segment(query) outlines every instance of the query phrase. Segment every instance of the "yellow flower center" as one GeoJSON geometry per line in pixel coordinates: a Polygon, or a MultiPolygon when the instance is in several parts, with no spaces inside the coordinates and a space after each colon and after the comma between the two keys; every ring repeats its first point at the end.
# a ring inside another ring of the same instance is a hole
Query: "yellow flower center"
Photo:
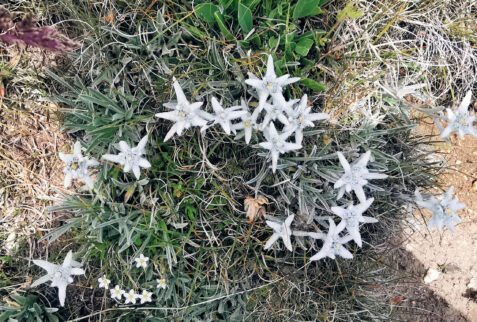
{"type": "Polygon", "coordinates": [[[305,121],[304,120],[304,118],[305,117],[301,116],[297,119],[301,122],[305,121]]]}
{"type": "Polygon", "coordinates": [[[179,113],[180,117],[185,117],[186,114],[182,111],[179,113]]]}
{"type": "Polygon", "coordinates": [[[267,87],[270,89],[274,88],[273,87],[273,84],[271,83],[267,83],[267,87]]]}
{"type": "Polygon", "coordinates": [[[460,124],[466,126],[468,124],[466,120],[463,119],[459,121],[460,124]]]}
{"type": "Polygon", "coordinates": [[[445,210],[445,214],[448,216],[452,214],[452,209],[450,208],[446,208],[445,210]]]}
{"type": "Polygon", "coordinates": [[[79,164],[77,162],[73,162],[71,165],[71,168],[75,170],[79,168],[79,164]]]}
{"type": "Polygon", "coordinates": [[[245,121],[244,124],[245,127],[250,127],[251,125],[249,121],[245,121]]]}
{"type": "Polygon", "coordinates": [[[341,246],[339,244],[335,244],[335,248],[337,249],[341,246]]]}

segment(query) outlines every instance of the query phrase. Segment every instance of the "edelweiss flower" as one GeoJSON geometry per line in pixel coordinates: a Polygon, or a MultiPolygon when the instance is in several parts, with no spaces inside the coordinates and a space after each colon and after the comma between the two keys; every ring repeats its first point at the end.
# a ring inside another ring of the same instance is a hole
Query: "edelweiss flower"
{"type": "Polygon", "coordinates": [[[81,264],[73,260],[72,259],[72,253],[73,252],[69,251],[66,256],[62,265],[58,265],[48,262],[44,260],[33,260],[33,263],[47,271],[47,275],[40,278],[31,284],[31,287],[34,287],[51,280],[52,282],[50,286],[58,288],[58,294],[61,307],[64,306],[66,295],[66,289],[67,285],[73,282],[72,276],[77,275],[81,275],[86,272],[80,268],[81,264]]]}
{"type": "Polygon", "coordinates": [[[119,285],[116,285],[114,289],[111,289],[111,298],[114,299],[120,300],[121,298],[125,293],[125,291],[121,289],[120,289],[119,285]]]}
{"type": "Polygon", "coordinates": [[[232,125],[234,131],[243,129],[246,143],[249,144],[250,140],[251,140],[252,130],[259,130],[261,126],[257,123],[257,119],[260,111],[257,107],[251,115],[248,111],[248,107],[242,98],[240,107],[246,112],[241,116],[242,122],[232,125]]]}
{"type": "Polygon", "coordinates": [[[167,285],[167,283],[165,279],[158,279],[156,280],[158,284],[157,283],[157,288],[159,288],[166,289],[167,285]]]}
{"type": "Polygon", "coordinates": [[[268,126],[271,121],[276,121],[276,120],[280,121],[283,125],[289,125],[288,117],[285,115],[289,115],[292,111],[292,106],[299,100],[294,99],[287,101],[283,98],[275,100],[272,105],[268,102],[264,103],[264,107],[266,114],[263,120],[262,125],[262,129],[264,129],[268,126]]]}
{"type": "Polygon", "coordinates": [[[420,206],[428,209],[432,211],[433,215],[429,221],[427,226],[429,230],[430,229],[435,226],[440,233],[445,225],[455,234],[455,230],[453,222],[460,224],[461,220],[455,211],[465,208],[465,204],[458,202],[458,198],[452,199],[452,196],[454,191],[454,187],[452,185],[443,196],[441,201],[438,201],[433,195],[429,200],[425,201],[421,198],[423,197],[417,189],[415,193],[416,197],[416,203],[420,206]]]}
{"type": "Polygon", "coordinates": [[[103,288],[108,289],[111,282],[110,280],[106,278],[106,275],[102,276],[104,277],[98,279],[99,285],[100,288],[105,287],[103,288]]]}
{"type": "Polygon", "coordinates": [[[448,125],[441,134],[441,138],[445,138],[449,136],[452,131],[457,131],[461,138],[468,134],[472,135],[477,138],[477,129],[472,126],[476,119],[475,115],[469,115],[468,107],[471,101],[472,92],[469,90],[460,105],[455,114],[451,109],[447,108],[447,118],[449,122],[448,125]]]}
{"type": "Polygon", "coordinates": [[[88,160],[83,157],[81,153],[81,145],[78,140],[74,145],[74,150],[73,154],[65,154],[61,152],[59,154],[60,159],[66,164],[64,171],[65,175],[64,182],[65,189],[69,187],[73,179],[78,178],[82,179],[87,185],[91,190],[94,186],[94,181],[88,176],[88,168],[96,166],[100,164],[94,159],[88,160]]]}
{"type": "Polygon", "coordinates": [[[141,304],[144,304],[146,302],[151,302],[152,300],[152,292],[148,292],[147,290],[143,290],[142,294],[137,296],[140,298],[141,304]]]}
{"type": "Polygon", "coordinates": [[[325,113],[311,113],[311,107],[307,105],[307,95],[305,94],[301,99],[295,109],[290,112],[288,120],[289,124],[284,127],[283,132],[295,131],[295,139],[297,144],[301,144],[303,139],[303,129],[307,127],[314,127],[314,121],[325,120],[330,118],[329,114],[325,113]]]}
{"type": "Polygon", "coordinates": [[[337,152],[341,164],[345,172],[341,178],[335,183],[334,187],[335,189],[339,188],[337,199],[340,199],[343,195],[345,191],[349,192],[353,190],[361,203],[366,203],[366,198],[363,187],[368,183],[367,179],[382,179],[387,177],[387,175],[378,173],[371,173],[366,167],[372,152],[369,150],[357,160],[350,165],[341,152],[337,152]]]}
{"type": "Polygon", "coordinates": [[[214,96],[211,101],[213,109],[215,114],[212,117],[215,122],[216,123],[220,124],[225,133],[229,135],[232,129],[235,133],[235,130],[232,125],[231,120],[239,118],[246,115],[247,111],[240,110],[236,110],[233,106],[232,108],[224,109],[220,104],[214,96]]]}
{"type": "Polygon", "coordinates": [[[140,167],[147,169],[152,166],[151,165],[148,160],[142,157],[145,152],[145,146],[147,143],[148,137],[147,135],[141,139],[137,146],[132,148],[124,141],[120,141],[118,145],[119,147],[120,153],[116,155],[108,154],[103,155],[102,159],[116,163],[117,163],[123,166],[123,171],[127,173],[132,170],[137,180],[139,180],[140,176],[140,167]]]}
{"type": "Polygon", "coordinates": [[[137,268],[141,267],[145,268],[147,267],[147,263],[149,259],[150,258],[146,257],[142,254],[139,254],[141,255],[137,258],[135,258],[137,268]]]}
{"type": "Polygon", "coordinates": [[[345,224],[345,227],[349,234],[359,247],[363,247],[362,246],[361,236],[359,230],[359,222],[368,223],[375,223],[379,221],[374,218],[361,215],[369,208],[369,207],[373,202],[375,198],[369,198],[365,203],[361,203],[357,205],[350,204],[346,209],[342,207],[331,207],[332,212],[339,216],[345,224]]]}
{"type": "Polygon", "coordinates": [[[177,98],[177,102],[164,103],[163,105],[168,108],[174,110],[169,112],[158,113],[154,116],[175,122],[175,123],[168,132],[165,137],[164,142],[168,140],[176,133],[180,136],[183,130],[185,130],[193,126],[198,126],[203,127],[209,122],[204,118],[205,112],[199,110],[202,105],[202,102],[190,103],[186,98],[179,83],[174,79],[173,86],[175,90],[177,98]]]}
{"type": "Polygon", "coordinates": [[[132,303],[130,304],[135,304],[136,302],[136,300],[139,296],[135,293],[133,289],[132,288],[129,292],[124,294],[125,300],[125,304],[132,303]]]}
{"type": "Polygon", "coordinates": [[[267,70],[265,75],[263,79],[259,79],[253,75],[254,74],[249,73],[249,79],[245,80],[245,83],[255,88],[257,91],[259,98],[259,102],[258,107],[260,110],[263,108],[264,104],[269,96],[275,98],[282,95],[282,88],[287,85],[297,82],[301,78],[297,77],[288,78],[291,76],[286,74],[277,78],[274,67],[273,57],[269,54],[267,64],[267,70]]]}
{"type": "Polygon", "coordinates": [[[274,231],[273,235],[270,238],[267,242],[264,247],[265,250],[269,249],[280,237],[283,241],[285,246],[289,251],[293,251],[290,237],[292,233],[290,226],[294,219],[294,215],[289,215],[283,223],[278,223],[271,221],[266,221],[267,225],[271,227],[274,231]]]}
{"type": "MultiPolygon", "coordinates": [[[[349,259],[353,258],[353,255],[343,246],[353,238],[350,236],[340,237],[339,234],[345,227],[344,222],[340,223],[337,227],[333,220],[329,219],[329,229],[328,233],[324,239],[324,244],[321,250],[316,254],[310,258],[310,261],[315,261],[327,257],[334,259],[338,256],[349,259]]],[[[322,239],[322,234],[318,233],[317,232],[316,237],[322,239]]]]}
{"type": "Polygon", "coordinates": [[[286,153],[290,151],[300,149],[302,146],[299,144],[286,142],[285,140],[290,136],[290,132],[286,132],[279,135],[276,130],[273,122],[271,122],[268,128],[264,132],[265,137],[267,140],[267,142],[263,142],[259,144],[261,147],[270,151],[272,160],[272,171],[275,172],[276,170],[278,159],[280,154],[286,153]]]}

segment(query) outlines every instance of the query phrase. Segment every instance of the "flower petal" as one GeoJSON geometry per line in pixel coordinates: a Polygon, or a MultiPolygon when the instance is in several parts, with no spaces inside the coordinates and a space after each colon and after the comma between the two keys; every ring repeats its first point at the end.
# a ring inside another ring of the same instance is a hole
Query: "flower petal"
{"type": "Polygon", "coordinates": [[[120,154],[116,155],[110,154],[106,154],[101,157],[104,160],[123,165],[125,161],[125,159],[124,155],[120,154]]]}
{"type": "Polygon", "coordinates": [[[336,152],[338,156],[340,162],[342,166],[345,171],[346,172],[351,170],[350,165],[341,152],[336,152]]]}
{"type": "Polygon", "coordinates": [[[138,165],[136,165],[132,167],[133,172],[137,180],[139,180],[140,176],[140,169],[138,165]]]}
{"type": "Polygon", "coordinates": [[[141,167],[146,169],[151,167],[151,166],[150,162],[146,159],[144,158],[140,158],[138,162],[138,165],[141,167]]]}

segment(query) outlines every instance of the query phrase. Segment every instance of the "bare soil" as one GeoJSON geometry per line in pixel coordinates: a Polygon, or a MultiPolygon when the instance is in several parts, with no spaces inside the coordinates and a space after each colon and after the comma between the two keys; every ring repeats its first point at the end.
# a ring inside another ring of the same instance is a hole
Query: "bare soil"
{"type": "MultiPolygon", "coordinates": [[[[436,157],[444,159],[448,167],[439,177],[439,183],[442,189],[433,189],[432,193],[440,194],[450,186],[454,186],[455,190],[454,197],[458,197],[460,202],[466,203],[466,208],[458,213],[463,222],[456,225],[456,234],[446,229],[439,233],[435,228],[429,231],[425,223],[431,218],[431,213],[426,210],[421,210],[415,213],[414,225],[405,230],[401,241],[391,254],[389,260],[395,262],[399,269],[407,274],[408,287],[403,287],[392,290],[403,313],[402,319],[409,321],[477,321],[477,188],[476,184],[477,174],[477,139],[468,135],[461,139],[454,134],[450,136],[451,145],[444,143],[434,146],[437,150],[436,157]],[[431,268],[439,272],[438,278],[429,283],[424,283],[424,278],[431,268]]],[[[419,133],[439,135],[438,128],[431,124],[423,124],[418,129],[419,133]]]]}

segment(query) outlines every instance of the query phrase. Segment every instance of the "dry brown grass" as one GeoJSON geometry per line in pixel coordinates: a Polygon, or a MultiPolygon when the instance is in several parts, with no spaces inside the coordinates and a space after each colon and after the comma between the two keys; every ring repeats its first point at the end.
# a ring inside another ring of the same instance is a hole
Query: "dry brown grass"
{"type": "Polygon", "coordinates": [[[63,187],[62,163],[57,156],[59,150],[68,150],[71,145],[69,137],[61,130],[56,106],[44,99],[41,91],[35,88],[43,79],[43,70],[55,63],[56,56],[40,50],[28,49],[20,49],[15,46],[1,48],[0,57],[2,64],[2,80],[5,90],[0,106],[0,236],[2,240],[10,239],[8,243],[2,243],[3,248],[10,248],[26,237],[34,235],[41,235],[43,230],[50,226],[52,218],[44,209],[51,203],[47,199],[55,196],[60,192],[67,192],[63,187]]]}

